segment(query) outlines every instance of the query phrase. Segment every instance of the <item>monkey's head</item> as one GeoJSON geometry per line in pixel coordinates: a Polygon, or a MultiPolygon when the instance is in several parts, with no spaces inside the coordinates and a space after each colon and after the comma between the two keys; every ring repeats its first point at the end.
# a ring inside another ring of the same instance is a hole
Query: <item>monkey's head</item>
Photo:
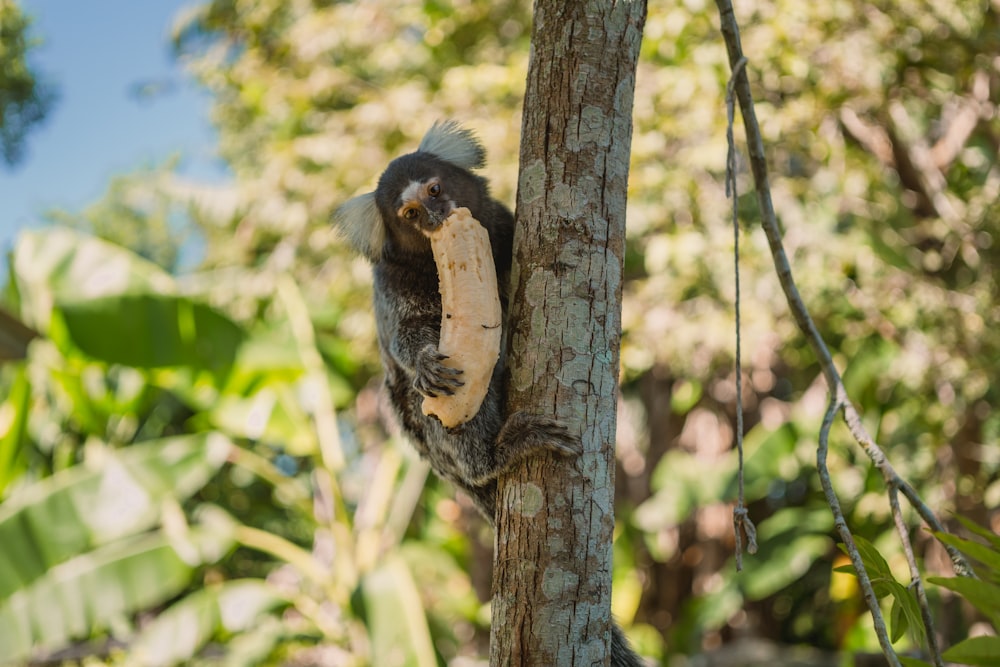
{"type": "Polygon", "coordinates": [[[429,242],[424,233],[440,226],[456,207],[468,207],[474,216],[490,200],[485,179],[474,174],[470,170],[483,166],[485,159],[484,149],[471,132],[452,121],[434,124],[424,137],[416,152],[401,156],[391,162],[381,176],[375,191],[358,196],[344,203],[333,215],[333,221],[353,248],[374,263],[380,260],[389,243],[402,252],[418,253],[430,252],[429,242]]]}

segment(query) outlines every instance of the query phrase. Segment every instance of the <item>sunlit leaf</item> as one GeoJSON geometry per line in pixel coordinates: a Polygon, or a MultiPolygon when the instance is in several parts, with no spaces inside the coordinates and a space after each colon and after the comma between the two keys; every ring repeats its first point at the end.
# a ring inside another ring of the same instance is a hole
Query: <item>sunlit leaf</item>
{"type": "Polygon", "coordinates": [[[2,498],[6,487],[17,477],[24,466],[23,450],[30,400],[30,382],[23,366],[13,370],[7,397],[0,405],[0,498],[2,498]]]}
{"type": "Polygon", "coordinates": [[[1000,637],[994,636],[980,636],[966,639],[956,644],[943,652],[942,657],[946,660],[963,664],[984,667],[1000,667],[1000,637]]]}
{"type": "Polygon", "coordinates": [[[229,395],[222,396],[208,412],[213,425],[231,435],[277,444],[293,455],[306,455],[316,450],[316,439],[309,415],[295,398],[292,385],[273,384],[246,398],[229,395]]]}
{"type": "Polygon", "coordinates": [[[179,593],[190,581],[194,568],[202,563],[191,559],[190,554],[210,554],[218,557],[219,542],[226,537],[214,528],[203,530],[194,529],[185,539],[195,547],[182,556],[174,547],[175,542],[161,532],[118,541],[72,558],[52,568],[31,582],[0,598],[0,662],[24,659],[33,650],[60,647],[73,638],[81,637],[105,627],[124,613],[137,611],[165,601],[179,593]]]}
{"type": "Polygon", "coordinates": [[[44,577],[51,568],[95,547],[149,528],[158,520],[164,498],[185,499],[202,487],[216,472],[226,459],[231,442],[219,434],[207,433],[147,442],[117,452],[93,467],[80,465],[33,484],[0,506],[0,599],[44,577]]]}
{"type": "Polygon", "coordinates": [[[242,329],[225,316],[207,305],[184,297],[152,294],[134,294],[99,298],[65,304],[59,307],[70,340],[87,355],[107,362],[142,368],[152,368],[172,366],[188,366],[221,374],[227,372],[232,365],[244,336],[242,329]]]}
{"type": "Polygon", "coordinates": [[[953,591],[960,595],[982,613],[992,619],[995,627],[1000,628],[1000,586],[987,581],[965,577],[946,578],[942,577],[928,577],[927,581],[953,591]]]}
{"type": "Polygon", "coordinates": [[[399,558],[390,558],[379,567],[365,576],[361,587],[372,650],[372,665],[397,665],[411,667],[436,667],[437,663],[429,630],[422,603],[411,574],[404,561],[399,558]]]}
{"type": "Polygon", "coordinates": [[[245,579],[229,581],[193,593],[170,607],[144,628],[132,647],[132,656],[142,664],[154,667],[165,665],[187,664],[208,640],[220,633],[228,636],[253,629],[261,614],[288,602],[273,587],[261,580],[245,579]]]}
{"type": "Polygon", "coordinates": [[[132,293],[171,294],[176,290],[173,278],[159,267],[126,249],[96,238],[65,228],[56,228],[22,231],[14,251],[12,270],[20,289],[23,313],[34,326],[47,330],[52,304],[67,303],[132,293]]]}

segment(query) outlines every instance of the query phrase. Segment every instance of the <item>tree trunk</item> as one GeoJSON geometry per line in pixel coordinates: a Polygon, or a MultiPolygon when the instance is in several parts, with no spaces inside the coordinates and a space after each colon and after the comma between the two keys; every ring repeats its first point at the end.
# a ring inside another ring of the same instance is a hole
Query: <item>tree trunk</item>
{"type": "Polygon", "coordinates": [[[523,121],[508,352],[508,414],[516,410],[556,417],[581,438],[584,453],[577,459],[532,458],[499,481],[492,617],[491,666],[565,666],[609,664],[610,648],[611,543],[614,524],[614,445],[618,381],[625,216],[635,72],[646,9],[645,0],[620,1],[536,0],[523,121]]]}

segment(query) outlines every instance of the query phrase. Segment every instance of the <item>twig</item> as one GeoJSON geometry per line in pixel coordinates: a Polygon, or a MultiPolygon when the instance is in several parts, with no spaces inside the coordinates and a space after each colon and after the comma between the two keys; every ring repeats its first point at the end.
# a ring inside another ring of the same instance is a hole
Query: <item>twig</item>
{"type": "MultiPolygon", "coordinates": [[[[845,422],[851,434],[881,473],[887,486],[896,486],[913,506],[923,521],[934,531],[947,532],[934,514],[910,485],[898,476],[881,449],[867,432],[856,409],[850,401],[827,346],[807,310],[795,284],[781,238],[781,234],[771,198],[762,138],[756,117],[748,80],[744,70],[735,75],[735,90],[745,125],[750,161],[761,213],[761,224],[766,235],[777,275],[793,317],[816,355],[831,394],[835,396],[842,409],[845,422]]],[[[743,58],[738,29],[730,0],[716,0],[722,21],[722,30],[733,67],[743,58]]],[[[948,552],[956,572],[961,576],[972,576],[972,569],[963,555],[955,548],[943,545],[948,552]]]]}
{"type": "Polygon", "coordinates": [[[932,616],[919,569],[917,565],[910,538],[908,529],[903,518],[898,496],[898,489],[892,485],[888,490],[891,509],[897,532],[899,536],[910,572],[911,580],[911,585],[916,595],[927,637],[928,650],[936,667],[944,667],[943,659],[938,645],[932,616]]]}
{"type": "MultiPolygon", "coordinates": [[[[818,358],[831,398],[821,431],[817,456],[821,482],[835,519],[835,523],[857,573],[859,582],[872,615],[879,641],[887,658],[894,666],[901,663],[892,648],[872,585],[843,516],[826,467],[829,431],[837,412],[841,411],[850,432],[882,475],[887,488],[901,490],[924,521],[935,530],[943,530],[937,519],[912,488],[898,476],[881,449],[866,431],[855,407],[850,401],[830,353],[798,292],[784,248],[771,197],[762,138],[756,116],[745,68],[738,26],[730,0],[716,0],[733,76],[731,84],[739,101],[745,127],[751,166],[761,215],[761,223],[768,241],[776,271],[794,319],[818,358]]],[[[963,556],[955,549],[945,545],[958,575],[968,575],[972,570],[963,556]]]]}
{"type": "Polygon", "coordinates": [[[833,487],[826,461],[828,452],[828,443],[829,433],[837,413],[843,406],[838,398],[833,397],[830,401],[819,432],[817,455],[817,467],[821,485],[834,518],[834,525],[842,540],[848,555],[856,572],[859,584],[872,616],[874,628],[884,655],[893,667],[901,667],[901,663],[892,646],[878,600],[868,574],[840,506],[839,500],[833,487]]]}
{"type": "MultiPolygon", "coordinates": [[[[882,475],[887,488],[896,488],[904,495],[921,518],[934,532],[948,532],[912,486],[898,475],[880,447],[874,441],[863,426],[860,416],[852,403],[848,399],[842,381],[837,373],[837,391],[842,397],[843,415],[849,431],[882,475]]],[[[945,543],[941,543],[949,555],[955,572],[958,576],[975,577],[973,570],[963,554],[955,548],[945,543]]]]}

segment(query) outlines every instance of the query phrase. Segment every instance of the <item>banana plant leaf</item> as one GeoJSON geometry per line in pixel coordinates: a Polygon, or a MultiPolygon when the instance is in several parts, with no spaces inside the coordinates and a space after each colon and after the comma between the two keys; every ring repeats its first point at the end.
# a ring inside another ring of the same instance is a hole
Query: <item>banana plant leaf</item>
{"type": "Polygon", "coordinates": [[[372,649],[372,665],[404,665],[408,667],[436,667],[437,662],[425,613],[417,588],[410,570],[401,557],[390,557],[385,563],[365,576],[362,581],[361,590],[372,649]]]}
{"type": "MultiPolygon", "coordinates": [[[[27,428],[27,419],[31,397],[31,385],[26,370],[23,366],[11,367],[11,375],[8,394],[5,400],[0,402],[0,498],[11,482],[19,476],[26,465],[24,454],[25,435],[27,428]]],[[[0,376],[0,381],[6,379],[0,376]]]]}
{"type": "Polygon", "coordinates": [[[68,228],[52,227],[44,229],[23,231],[19,236],[13,253],[12,272],[21,296],[21,313],[29,323],[43,331],[48,329],[51,308],[54,303],[68,303],[126,294],[176,294],[175,280],[160,267],[127,249],[68,228]]]}
{"type": "Polygon", "coordinates": [[[287,604],[287,599],[261,579],[243,579],[224,582],[189,595],[163,612],[143,630],[131,647],[130,654],[138,663],[152,667],[187,664],[212,637],[219,635],[228,636],[254,629],[260,617],[272,609],[287,604]]]}
{"type": "Polygon", "coordinates": [[[161,439],[132,446],[110,455],[98,466],[79,465],[32,484],[0,506],[0,600],[28,587],[67,560],[118,539],[150,529],[158,522],[165,499],[184,500],[201,488],[223,465],[232,444],[218,432],[161,439]]]}
{"type": "Polygon", "coordinates": [[[39,650],[52,650],[65,645],[72,639],[85,637],[108,626],[123,615],[163,603],[180,593],[190,583],[196,566],[216,561],[233,546],[232,536],[214,526],[191,529],[181,542],[161,531],[121,540],[66,560],[0,600],[0,664],[22,660],[39,650]]]}
{"type": "Polygon", "coordinates": [[[185,297],[155,294],[130,294],[105,297],[58,305],[68,339],[85,354],[98,360],[140,368],[183,366],[209,370],[223,377],[231,367],[244,337],[244,331],[227,317],[205,304],[185,297]]]}

